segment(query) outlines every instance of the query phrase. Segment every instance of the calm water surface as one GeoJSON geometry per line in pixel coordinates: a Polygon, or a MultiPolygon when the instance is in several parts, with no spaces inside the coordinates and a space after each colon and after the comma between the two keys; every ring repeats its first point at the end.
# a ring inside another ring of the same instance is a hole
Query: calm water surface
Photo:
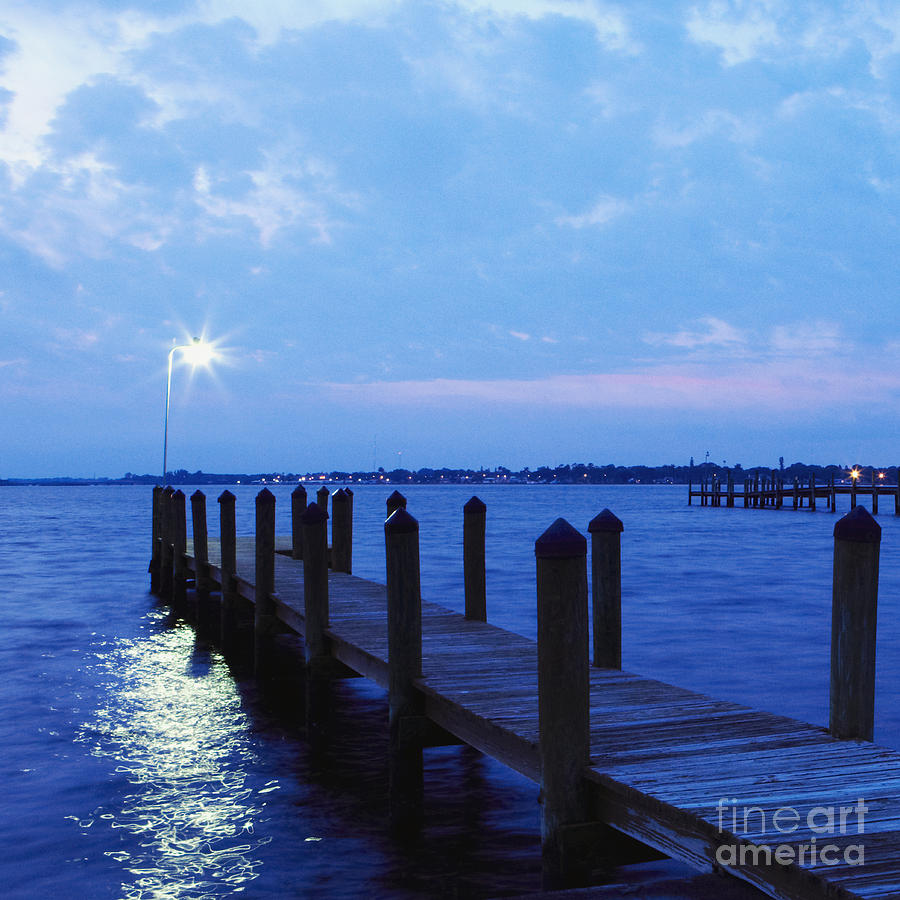
{"type": "MultiPolygon", "coordinates": [[[[221,658],[147,593],[151,490],[131,487],[0,488],[0,709],[0,770],[3,778],[0,873],[3,896],[13,898],[76,897],[106,898],[494,896],[539,888],[539,822],[535,786],[464,747],[427,751],[427,825],[421,843],[404,847],[386,834],[385,696],[362,680],[340,683],[334,749],[327,763],[312,758],[293,723],[266,711],[249,682],[235,676],[221,658]]],[[[559,515],[584,532],[591,517],[607,506],[623,520],[623,656],[626,669],[820,724],[827,720],[833,514],[687,507],[685,487],[485,486],[477,492],[487,504],[488,612],[491,621],[530,636],[535,635],[534,539],[559,515]]],[[[420,520],[423,596],[462,610],[461,506],[474,492],[467,486],[409,486],[409,510],[420,520]]],[[[900,521],[882,514],[876,741],[900,749],[900,711],[895,686],[900,678],[900,521]]],[[[355,488],[354,573],[383,582],[383,515],[389,487],[355,488]]],[[[256,487],[236,486],[239,533],[252,534],[256,487]]],[[[289,533],[289,487],[275,487],[279,533],[289,533]]],[[[209,490],[211,532],[217,506],[209,490]]]]}

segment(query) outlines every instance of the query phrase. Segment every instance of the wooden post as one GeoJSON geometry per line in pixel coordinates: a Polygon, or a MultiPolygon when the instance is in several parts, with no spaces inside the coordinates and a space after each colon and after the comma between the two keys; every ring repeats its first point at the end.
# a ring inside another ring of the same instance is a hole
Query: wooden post
{"type": "Polygon", "coordinates": [[[465,618],[486,621],[485,535],[486,531],[486,506],[477,496],[473,496],[463,506],[463,537],[465,618]]]}
{"type": "Polygon", "coordinates": [[[168,485],[163,491],[160,497],[160,572],[159,593],[162,598],[171,598],[173,585],[173,523],[172,496],[175,490],[168,485]]]}
{"type": "Polygon", "coordinates": [[[274,637],[277,631],[276,605],[272,596],[275,590],[275,496],[265,487],[256,496],[255,572],[255,617],[254,668],[257,676],[270,674],[271,669],[274,637]]]}
{"type": "Polygon", "coordinates": [[[208,571],[208,543],[206,501],[205,495],[198,489],[190,497],[191,508],[193,553],[195,572],[195,607],[192,611],[196,617],[198,630],[206,627],[209,609],[210,597],[210,581],[208,571]]]}
{"type": "Polygon", "coordinates": [[[877,516],[878,510],[878,488],[877,477],[875,469],[873,467],[872,476],[872,514],[877,516]]]}
{"type": "Polygon", "coordinates": [[[305,655],[307,661],[324,656],[326,652],[325,630],[328,626],[329,617],[328,602],[327,525],[327,514],[314,502],[307,506],[302,518],[304,547],[308,551],[304,560],[304,580],[303,584],[305,616],[304,633],[305,655]]]}
{"type": "Polygon", "coordinates": [[[302,517],[307,507],[307,493],[305,487],[298,485],[291,493],[292,546],[292,559],[303,559],[303,538],[302,517]]]}
{"type": "Polygon", "coordinates": [[[850,501],[851,511],[856,508],[857,502],[857,483],[858,479],[851,477],[851,488],[850,501]]]}
{"type": "Polygon", "coordinates": [[[544,889],[570,886],[578,881],[581,874],[567,850],[567,828],[587,822],[591,818],[588,795],[582,773],[589,763],[589,679],[586,550],[586,539],[563,519],[558,519],[536,540],[537,588],[539,746],[541,761],[541,828],[544,889]]]}
{"type": "Polygon", "coordinates": [[[593,667],[621,669],[621,535],[624,525],[609,509],[605,509],[589,523],[588,530],[591,536],[592,608],[593,640],[593,667]]]}
{"type": "Polygon", "coordinates": [[[319,509],[326,513],[326,517],[328,514],[328,502],[330,493],[329,488],[323,485],[316,493],[316,502],[319,509]]]}
{"type": "Polygon", "coordinates": [[[352,517],[350,499],[342,487],[332,497],[332,543],[331,568],[336,572],[352,573],[352,517]]]}
{"type": "MultiPolygon", "coordinates": [[[[326,632],[329,622],[328,563],[327,540],[327,515],[314,501],[305,510],[302,519],[304,553],[304,652],[306,676],[306,704],[305,709],[307,737],[316,750],[323,749],[320,745],[325,735],[330,705],[330,678],[327,665],[329,654],[326,632]]],[[[336,502],[332,511],[337,512],[336,502]]]]}
{"type": "Polygon", "coordinates": [[[404,832],[418,827],[421,823],[423,794],[422,725],[423,701],[413,682],[422,674],[420,573],[419,568],[419,533],[417,520],[402,508],[397,508],[385,522],[388,623],[390,821],[395,831],[404,832]]]}
{"type": "Polygon", "coordinates": [[[173,565],[172,595],[175,603],[183,603],[186,598],[186,589],[187,571],[185,557],[187,550],[186,515],[185,495],[181,490],[177,490],[171,495],[172,523],[172,543],[173,565]]]}
{"type": "Polygon", "coordinates": [[[226,489],[218,498],[220,509],[221,593],[222,598],[221,617],[221,642],[226,652],[233,648],[236,641],[238,630],[237,598],[234,581],[236,573],[236,546],[235,495],[226,489]]]}
{"type": "Polygon", "coordinates": [[[758,470],[755,474],[754,483],[754,508],[759,508],[760,504],[760,476],[758,470]]]}
{"type": "Polygon", "coordinates": [[[750,504],[750,481],[749,477],[745,477],[744,482],[744,508],[748,508],[750,504]]]}
{"type": "Polygon", "coordinates": [[[692,483],[689,479],[688,505],[692,505],[692,483]]]}
{"type": "Polygon", "coordinates": [[[793,484],[793,507],[795,510],[798,508],[799,496],[799,486],[798,477],[794,475],[793,484]]]}
{"type": "Polygon", "coordinates": [[[897,468],[897,484],[894,495],[895,515],[900,515],[900,465],[897,468]]]}
{"type": "Polygon", "coordinates": [[[809,479],[810,491],[810,499],[809,506],[810,510],[815,511],[816,509],[815,475],[811,474],[809,479]]]}
{"type": "Polygon", "coordinates": [[[837,738],[871,741],[873,737],[875,690],[875,659],[878,577],[881,528],[864,507],[859,506],[840,519],[835,526],[832,621],[830,712],[830,733],[837,738]]]}
{"type": "Polygon", "coordinates": [[[733,508],[735,504],[734,489],[734,482],[732,473],[729,471],[727,478],[727,488],[728,492],[727,501],[727,507],[733,508]]]}
{"type": "Polygon", "coordinates": [[[386,502],[387,510],[387,517],[389,518],[393,512],[400,508],[406,509],[407,505],[407,501],[405,497],[396,490],[394,490],[392,494],[388,497],[386,502]]]}
{"type": "Polygon", "coordinates": [[[159,593],[161,562],[160,564],[161,544],[161,521],[163,488],[158,485],[153,487],[152,496],[152,544],[149,568],[150,578],[150,591],[155,594],[159,593]]]}

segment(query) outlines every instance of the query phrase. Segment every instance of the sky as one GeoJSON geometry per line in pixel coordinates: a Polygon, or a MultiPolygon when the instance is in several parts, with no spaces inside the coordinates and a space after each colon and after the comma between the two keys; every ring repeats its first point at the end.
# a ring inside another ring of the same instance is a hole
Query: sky
{"type": "Polygon", "coordinates": [[[900,302],[897,295],[900,254],[900,6],[890,1],[702,0],[698,2],[567,0],[255,0],[156,0],[4,0],[0,22],[0,477],[107,476],[162,471],[168,350],[198,335],[216,343],[220,356],[210,368],[193,368],[175,352],[168,426],[168,468],[222,472],[594,464],[686,464],[691,457],[748,466],[795,462],[900,464],[900,302]]]}

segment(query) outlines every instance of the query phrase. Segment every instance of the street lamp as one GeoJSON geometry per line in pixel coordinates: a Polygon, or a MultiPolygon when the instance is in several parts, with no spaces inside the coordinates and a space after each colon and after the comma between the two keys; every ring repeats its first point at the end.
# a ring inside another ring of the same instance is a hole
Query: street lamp
{"type": "Polygon", "coordinates": [[[173,346],[168,355],[168,368],[166,394],[164,434],[164,453],[162,479],[162,484],[165,485],[167,469],[167,442],[168,420],[173,363],[175,351],[181,351],[186,359],[195,368],[199,365],[207,365],[215,356],[214,346],[199,337],[193,337],[191,343],[173,346]]]}

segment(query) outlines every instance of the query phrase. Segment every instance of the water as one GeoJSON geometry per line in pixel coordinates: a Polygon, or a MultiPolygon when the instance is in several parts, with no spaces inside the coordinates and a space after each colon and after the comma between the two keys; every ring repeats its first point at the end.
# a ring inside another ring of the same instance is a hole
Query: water
{"type": "MultiPolygon", "coordinates": [[[[148,594],[150,489],[112,486],[69,488],[10,487],[0,490],[0,709],[0,770],[3,780],[0,873],[5,898],[84,897],[103,898],[496,896],[539,888],[539,818],[534,785],[464,747],[426,751],[427,826],[421,842],[405,846],[388,838],[386,825],[385,697],[362,680],[340,683],[334,749],[327,763],[310,757],[298,728],[266,710],[249,682],[236,678],[222,659],[148,594]]],[[[688,508],[685,486],[481,486],[477,493],[487,504],[488,614],[491,621],[533,637],[535,629],[533,540],[560,514],[581,530],[605,506],[623,519],[623,656],[626,669],[823,725],[827,719],[833,515],[825,512],[688,508]]],[[[461,506],[474,490],[464,486],[409,486],[409,510],[420,520],[423,596],[462,610],[461,506]]],[[[900,713],[892,691],[900,670],[900,522],[883,514],[875,740],[900,750],[900,713]]],[[[355,488],[354,573],[383,582],[383,514],[390,487],[355,488]]],[[[256,487],[237,486],[238,532],[252,533],[256,487]]],[[[276,487],[278,532],[289,533],[289,487],[276,487]]],[[[215,532],[215,491],[209,491],[211,533],[215,532]]]]}

